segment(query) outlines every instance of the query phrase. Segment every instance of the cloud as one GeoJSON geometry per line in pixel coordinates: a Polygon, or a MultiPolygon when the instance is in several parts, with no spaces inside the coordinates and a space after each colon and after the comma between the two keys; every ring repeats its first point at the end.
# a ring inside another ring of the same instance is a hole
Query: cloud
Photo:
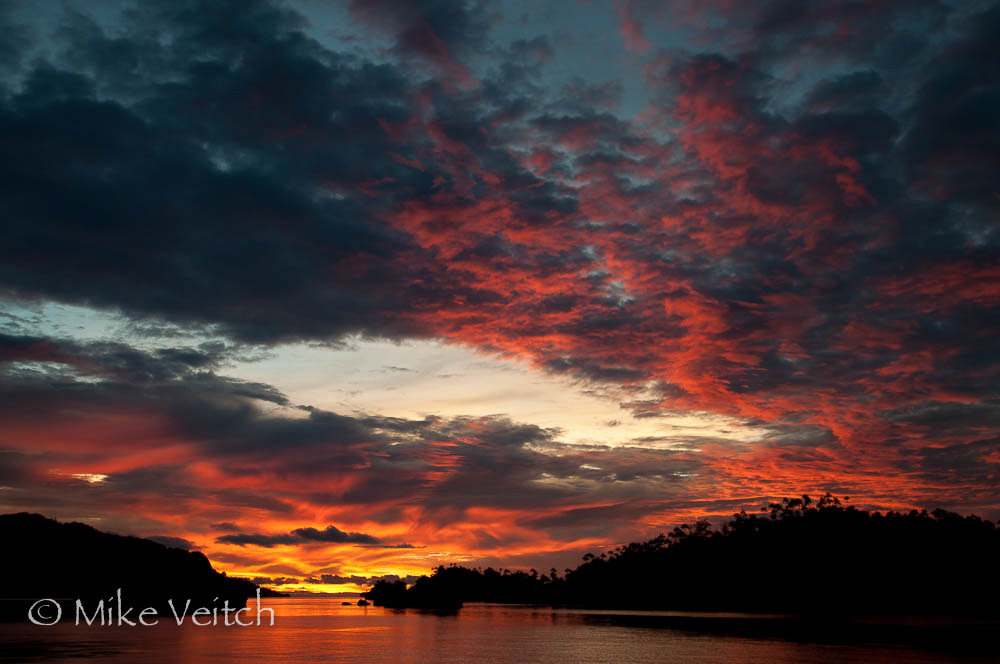
{"type": "Polygon", "coordinates": [[[254,534],[244,534],[238,533],[218,537],[217,541],[222,543],[233,544],[240,546],[251,545],[269,548],[280,545],[288,545],[302,542],[302,538],[289,534],[270,535],[254,534]]]}
{"type": "MultiPolygon", "coordinates": [[[[0,202],[6,214],[0,251],[0,291],[7,301],[71,303],[121,313],[137,331],[171,330],[223,341],[161,347],[33,333],[8,314],[0,347],[4,504],[70,511],[75,503],[116,515],[158,514],[166,499],[204,535],[305,542],[287,523],[337,523],[375,538],[479,555],[496,541],[524,552],[557,550],[575,536],[622,538],[673,519],[715,513],[766,497],[839,487],[878,505],[996,506],[999,273],[997,269],[997,71],[991,51],[1000,16],[997,4],[809,2],[620,4],[605,11],[638,55],[614,51],[629,67],[618,86],[594,76],[559,79],[562,59],[580,54],[566,30],[505,41],[496,16],[471,3],[353,3],[358,40],[313,39],[306,18],[281,4],[261,3],[142,3],[109,22],[66,13],[56,37],[14,24],[0,55],[5,74],[0,101],[0,202]],[[726,416],[773,432],[750,445],[708,436],[622,447],[571,445],[555,430],[503,417],[401,418],[332,412],[292,402],[277,386],[226,377],[226,367],[246,353],[294,340],[335,345],[351,334],[383,339],[435,338],[503,355],[579,380],[580,389],[614,388],[635,415],[726,416]],[[281,521],[274,534],[244,533],[210,524],[249,522],[242,513],[281,521]],[[108,475],[98,486],[68,479],[82,472],[108,475]]],[[[355,543],[359,557],[394,553],[355,543]]],[[[153,516],[134,533],[167,528],[153,516]]]]}
{"type": "Polygon", "coordinates": [[[630,0],[616,0],[615,7],[621,23],[620,32],[624,38],[627,49],[638,53],[644,53],[650,50],[653,46],[643,37],[642,30],[642,25],[634,14],[635,5],[636,3],[630,0]]]}
{"type": "Polygon", "coordinates": [[[442,79],[455,81],[467,88],[477,87],[479,83],[469,68],[455,57],[461,53],[467,54],[482,47],[487,25],[482,12],[469,11],[467,3],[451,0],[435,0],[428,2],[414,3],[403,0],[383,0],[367,1],[355,0],[350,3],[350,13],[363,24],[391,34],[395,41],[395,51],[404,58],[416,55],[436,70],[442,79]]]}
{"type": "MultiPolygon", "coordinates": [[[[76,472],[102,471],[109,476],[89,499],[110,507],[141,503],[152,511],[169,496],[170,509],[200,511],[206,503],[215,506],[204,516],[204,529],[218,533],[220,543],[271,548],[277,545],[317,543],[350,544],[384,550],[416,548],[414,544],[332,526],[324,528],[304,527],[277,534],[239,533],[237,525],[212,518],[228,509],[270,516],[295,514],[303,502],[326,507],[364,506],[368,516],[400,506],[419,509],[428,522],[443,525],[465,512],[479,508],[533,510],[550,503],[576,500],[582,493],[638,499],[665,489],[664,482],[699,465],[688,452],[569,446],[556,440],[558,432],[501,417],[403,419],[369,415],[348,416],[317,409],[273,411],[287,401],[267,385],[248,391],[246,384],[190,367],[184,372],[164,371],[160,365],[172,363],[159,353],[116,347],[115,357],[125,354],[149,371],[123,372],[105,362],[105,344],[71,343],[47,339],[45,359],[61,358],[27,374],[16,368],[0,376],[0,418],[10,433],[7,469],[11,485],[25,491],[46,468],[66,466],[76,472]],[[69,430],[88,432],[68,438],[55,456],[27,455],[35,442],[69,430]],[[121,455],[135,436],[148,441],[143,453],[123,465],[121,455]],[[200,474],[208,470],[217,480],[206,484],[200,474]],[[88,367],[86,376],[78,376],[69,367],[88,367]],[[46,412],[44,426],[34,418],[46,412]]],[[[50,486],[49,499],[66,506],[79,498],[80,486],[50,486]]],[[[19,342],[8,366],[35,359],[40,342],[19,342]]]]}
{"type": "Polygon", "coordinates": [[[292,577],[277,577],[257,576],[250,579],[255,584],[266,586],[278,586],[296,583],[300,583],[299,579],[292,577]]]}
{"type": "Polygon", "coordinates": [[[210,527],[215,530],[231,532],[239,532],[239,527],[235,524],[228,522],[221,522],[210,524],[210,527]]]}
{"type": "Polygon", "coordinates": [[[407,544],[388,545],[382,543],[380,539],[371,535],[355,532],[345,532],[330,524],[323,531],[312,527],[297,528],[286,534],[278,534],[272,535],[239,533],[217,537],[218,542],[242,546],[247,545],[253,545],[269,548],[280,545],[311,543],[315,542],[319,543],[352,544],[374,546],[380,546],[386,548],[414,548],[407,544]]]}
{"type": "Polygon", "coordinates": [[[364,586],[369,586],[381,581],[403,581],[408,584],[414,583],[420,577],[413,575],[400,576],[395,574],[370,576],[360,575],[352,575],[346,576],[335,574],[322,574],[317,577],[312,576],[306,577],[303,581],[307,583],[332,584],[352,584],[364,586]]]}
{"type": "Polygon", "coordinates": [[[330,525],[321,531],[311,527],[300,528],[293,530],[292,533],[302,539],[310,541],[333,543],[374,544],[379,544],[379,539],[362,533],[347,533],[340,530],[334,526],[330,525]]]}

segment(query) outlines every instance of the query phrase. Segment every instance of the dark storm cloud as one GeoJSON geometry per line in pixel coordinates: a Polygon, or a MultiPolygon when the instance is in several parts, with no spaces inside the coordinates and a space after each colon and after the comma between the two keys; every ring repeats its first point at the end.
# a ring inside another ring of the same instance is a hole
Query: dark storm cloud
{"type": "Polygon", "coordinates": [[[362,329],[394,307],[392,293],[351,288],[359,267],[369,279],[401,282],[400,268],[393,263],[403,245],[391,230],[376,224],[357,199],[337,197],[340,189],[350,190],[393,175],[407,189],[422,189],[422,176],[386,156],[405,148],[390,145],[377,119],[393,120],[406,113],[399,102],[407,96],[406,84],[397,72],[324,51],[300,36],[274,31],[273,13],[260,3],[248,12],[240,2],[225,13],[218,4],[212,21],[195,8],[156,12],[148,26],[173,39],[173,51],[123,72],[121,58],[102,58],[105,49],[143,49],[145,42],[136,31],[114,39],[90,25],[85,37],[72,30],[67,34],[75,61],[94,77],[45,65],[34,69],[0,112],[0,131],[4,138],[4,205],[11,211],[4,232],[2,281],[19,291],[106,306],[120,306],[137,315],[167,316],[176,320],[223,322],[236,336],[286,337],[291,316],[326,317],[310,335],[362,329]],[[128,104],[95,93],[97,85],[112,89],[131,84],[128,104]],[[31,266],[46,259],[63,267],[40,273],[31,266]],[[271,303],[266,310],[244,308],[247,297],[271,303]],[[299,237],[291,246],[282,239],[291,232],[299,237]],[[220,60],[200,60],[203,53],[214,53],[220,60]],[[346,261],[353,263],[350,275],[342,274],[346,261]]]}
{"type": "Polygon", "coordinates": [[[362,533],[347,533],[340,530],[334,526],[331,525],[322,530],[310,527],[301,528],[293,530],[292,534],[297,536],[305,540],[321,542],[336,543],[375,544],[380,544],[379,539],[362,533]]]}
{"type": "MultiPolygon", "coordinates": [[[[143,351],[121,342],[99,342],[79,343],[69,339],[54,340],[40,337],[0,333],[0,362],[12,361],[49,362],[63,365],[85,375],[96,375],[131,383],[158,383],[190,375],[216,378],[210,371],[229,365],[235,360],[245,356],[243,349],[220,342],[206,342],[194,347],[169,347],[143,351]]],[[[266,386],[245,383],[246,395],[281,401],[282,397],[266,386]]]]}
{"type": "Polygon", "coordinates": [[[592,362],[578,361],[572,358],[561,357],[550,361],[546,364],[547,368],[557,372],[571,372],[600,380],[623,382],[628,382],[637,380],[645,376],[645,372],[627,367],[607,367],[592,362]]]}
{"type": "Polygon", "coordinates": [[[213,416],[187,398],[193,394],[216,405],[215,413],[226,412],[226,405],[239,410],[241,401],[248,399],[260,400],[282,405],[287,403],[285,396],[269,385],[233,379],[215,374],[209,367],[220,366],[231,356],[225,347],[207,343],[195,348],[172,348],[144,351],[123,343],[99,342],[82,343],[64,339],[57,340],[0,334],[0,389],[5,399],[5,411],[18,419],[43,413],[58,420],[64,413],[72,418],[75,409],[115,403],[124,411],[151,407],[183,410],[189,405],[188,420],[191,429],[213,426],[213,416]]]}
{"type": "MultiPolygon", "coordinates": [[[[417,120],[412,99],[427,94],[440,102],[434,128],[445,141],[477,151],[485,165],[506,175],[525,220],[551,207],[572,210],[572,195],[526,173],[503,150],[495,150],[479,130],[492,105],[518,104],[513,87],[491,88],[492,99],[452,105],[443,89],[417,87],[404,69],[329,50],[303,36],[297,16],[263,2],[145,5],[125,15],[114,33],[76,13],[64,16],[59,53],[28,70],[20,84],[10,82],[0,114],[2,197],[7,210],[0,281],[15,293],[125,310],[138,321],[164,318],[183,324],[212,324],[238,339],[269,342],[300,338],[333,338],[352,332],[393,335],[420,333],[426,324],[407,312],[433,310],[459,296],[470,304],[500,297],[465,286],[433,267],[435,255],[381,220],[389,203],[431,195],[436,177],[452,183],[458,175],[427,160],[427,132],[406,129],[417,120]]],[[[411,31],[412,25],[426,25],[452,49],[481,40],[479,18],[458,4],[381,3],[355,8],[364,16],[411,31]]]]}
{"type": "Polygon", "coordinates": [[[218,537],[217,541],[224,543],[235,544],[240,546],[249,545],[261,546],[269,548],[274,546],[301,543],[302,539],[290,534],[266,535],[260,534],[235,534],[218,537]]]}
{"type": "Polygon", "coordinates": [[[24,54],[37,36],[30,27],[18,22],[13,18],[11,10],[17,6],[16,0],[1,0],[0,5],[0,29],[5,34],[5,38],[0,46],[0,72],[8,73],[17,69],[24,54]]]}
{"type": "MultiPolygon", "coordinates": [[[[994,5],[982,13],[968,18],[966,35],[927,72],[911,103],[907,114],[911,124],[902,149],[910,181],[926,186],[930,195],[955,207],[972,206],[985,213],[995,212],[996,182],[1000,174],[1000,166],[992,156],[1000,146],[1000,121],[994,111],[1000,104],[1000,56],[991,42],[1000,23],[1000,6],[994,5]]],[[[965,220],[969,231],[989,232],[985,223],[977,224],[974,217],[965,220]]]]}
{"type": "Polygon", "coordinates": [[[271,535],[238,533],[217,538],[218,542],[240,545],[255,545],[269,548],[278,545],[296,544],[317,542],[326,543],[369,545],[379,545],[391,548],[413,548],[409,545],[383,545],[380,539],[368,534],[353,532],[345,532],[332,525],[321,530],[311,527],[306,527],[295,529],[289,533],[271,535]]]}
{"type": "Polygon", "coordinates": [[[933,430],[952,430],[956,429],[979,430],[987,430],[1000,427],[1000,403],[996,399],[984,402],[974,403],[954,402],[950,403],[930,402],[917,404],[890,412],[887,416],[897,421],[903,421],[933,430]]]}
{"type": "Polygon", "coordinates": [[[424,2],[411,2],[407,0],[351,0],[350,10],[358,19],[380,29],[388,31],[396,40],[396,48],[408,54],[421,55],[433,64],[442,67],[445,74],[455,74],[459,65],[452,56],[465,55],[479,47],[486,41],[489,16],[473,4],[459,0],[428,0],[424,2]]]}
{"type": "MultiPolygon", "coordinates": [[[[886,327],[912,302],[900,302],[899,310],[888,304],[883,320],[872,305],[880,277],[887,272],[912,271],[918,283],[918,272],[946,256],[964,255],[970,278],[996,250],[996,236],[983,228],[996,209],[995,197],[982,190],[975,197],[976,213],[951,194],[920,196],[916,177],[902,182],[898,177],[924,160],[949,170],[949,155],[956,156],[956,170],[996,135],[986,120],[995,104],[976,95],[996,91],[995,68],[989,66],[982,26],[996,25],[996,9],[959,20],[968,33],[947,53],[924,52],[927,68],[903,79],[892,77],[892,66],[903,66],[885,59],[865,60],[867,50],[856,51],[841,44],[825,44],[849,62],[857,60],[858,71],[819,82],[807,97],[812,112],[803,112],[790,123],[765,109],[769,85],[761,72],[761,57],[781,58],[779,51],[769,52],[766,47],[787,38],[811,42],[810,30],[819,28],[796,9],[775,3],[760,13],[758,56],[735,60],[717,56],[700,56],[683,65],[674,77],[691,82],[690,96],[703,106],[691,107],[695,113],[733,113],[722,130],[734,132],[727,142],[737,164],[742,149],[750,159],[742,182],[757,202],[807,207],[811,199],[826,199],[825,210],[841,215],[847,225],[835,231],[841,243],[869,243],[880,225],[852,226],[850,219],[870,214],[833,203],[831,163],[774,160],[754,144],[753,133],[765,128],[772,143],[784,136],[805,142],[816,141],[859,156],[856,179],[880,205],[873,213],[888,212],[899,225],[897,242],[879,243],[869,252],[856,250],[846,273],[825,275],[834,287],[823,287],[786,258],[792,242],[772,243],[780,229],[750,239],[739,254],[753,253],[752,271],[742,277],[740,300],[755,302],[767,297],[777,284],[795,285],[825,317],[825,325],[815,327],[798,340],[808,346],[814,371],[782,366],[779,358],[767,356],[752,371],[769,383],[755,387],[745,372],[732,389],[766,389],[798,382],[815,383],[818,376],[854,369],[858,377],[899,356],[886,347],[882,355],[866,353],[838,366],[823,357],[834,337],[855,319],[886,327]],[[898,96],[916,81],[923,81],[911,106],[900,107],[886,91],[894,88],[898,96]],[[916,143],[940,145],[941,155],[916,158],[916,143]],[[958,95],[922,92],[945,81],[963,91],[958,95]],[[921,124],[937,107],[957,114],[976,109],[966,120],[938,115],[921,124]],[[787,266],[787,277],[760,270],[766,262],[787,266]],[[876,63],[883,73],[867,68],[876,63]]],[[[902,30],[925,21],[924,9],[916,5],[866,19],[848,2],[829,10],[832,21],[850,24],[849,41],[889,25],[902,30]]],[[[952,325],[950,314],[961,320],[967,313],[949,312],[946,300],[927,312],[928,322],[940,327],[952,325]]],[[[979,329],[965,328],[961,345],[973,347],[985,340],[979,329]]],[[[829,247],[835,233],[818,228],[815,237],[819,247],[829,247]]],[[[898,340],[908,352],[924,344],[914,337],[898,340]]],[[[742,325],[748,330],[761,327],[760,316],[750,315],[742,325]]],[[[929,177],[921,182],[943,186],[949,178],[929,177]]],[[[978,173],[964,179],[971,197],[978,173]]],[[[925,276],[927,286],[940,275],[931,273],[925,276]]],[[[729,322],[738,324],[731,308],[729,322]]],[[[696,123],[708,116],[694,115],[696,123]]]]}
{"type": "MultiPolygon", "coordinates": [[[[442,218],[433,228],[473,240],[455,248],[447,271],[434,267],[442,243],[430,248],[387,219],[387,208],[442,196],[442,180],[465,193],[440,202],[440,217],[487,199],[513,205],[509,228],[539,226],[565,233],[564,218],[602,212],[580,206],[581,191],[522,167],[505,144],[528,128],[536,144],[569,146],[547,168],[572,168],[588,181],[600,182],[638,216],[705,208],[725,227],[749,226],[745,243],[722,258],[726,272],[689,238],[664,236],[682,254],[668,267],[650,248],[660,244],[630,218],[597,234],[629,261],[667,277],[684,279],[714,299],[755,303],[773,293],[791,290],[812,299],[827,321],[795,342],[816,353],[851,319],[867,317],[882,275],[926,269],[944,257],[966,256],[974,269],[995,252],[996,237],[985,220],[997,208],[990,184],[996,80],[988,43],[998,10],[968,11],[951,19],[961,35],[943,54],[920,30],[943,19],[946,7],[922,2],[868,13],[849,1],[810,9],[777,2],[736,10],[754,29],[746,53],[678,53],[665,68],[650,65],[650,80],[664,87],[663,111],[688,114],[698,133],[712,108],[724,118],[721,149],[749,164],[736,183],[754,204],[808,209],[821,204],[840,226],[766,230],[718,195],[735,181],[697,163],[685,164],[683,175],[706,179],[682,197],[659,185],[634,183],[620,171],[642,178],[667,148],[607,110],[620,91],[612,84],[577,81],[553,107],[530,99],[530,73],[498,72],[475,94],[412,81],[405,68],[331,50],[303,36],[303,18],[265,2],[143,5],[112,31],[74,13],[63,17],[58,51],[10,85],[0,120],[6,153],[3,281],[13,292],[123,309],[135,317],[214,325],[242,340],[331,339],[349,332],[392,335],[444,332],[419,312],[447,310],[460,300],[470,319],[520,307],[491,284],[472,285],[466,265],[499,272],[514,268],[542,278],[573,266],[574,253],[524,245],[442,218]],[[843,72],[796,79],[803,106],[779,115],[775,68],[787,61],[794,44],[812,53],[837,53],[843,72]],[[851,246],[854,260],[837,274],[807,274],[797,262],[838,243],[851,246]],[[880,242],[864,191],[899,225],[895,243],[880,242]],[[796,144],[859,157],[856,173],[832,158],[788,158],[796,144]],[[905,56],[874,35],[915,38],[916,55],[905,56]],[[448,160],[484,168],[464,188],[448,160]],[[425,126],[415,97],[434,106],[433,126],[425,126]],[[844,186],[856,203],[843,204],[844,186]]],[[[387,31],[401,48],[444,63],[487,41],[487,16],[469,3],[385,1],[351,6],[360,24],[387,31]]],[[[582,340],[620,324],[623,331],[658,321],[604,293],[609,277],[593,279],[588,292],[546,296],[578,315],[560,320],[557,330],[582,340]]],[[[514,43],[505,58],[545,61],[553,46],[542,38],[514,43]]],[[[730,305],[726,323],[733,336],[760,326],[760,314],[742,314],[730,305]]],[[[630,380],[645,370],[641,365],[588,372],[601,380],[630,380]]],[[[541,334],[553,324],[510,325],[510,336],[541,334]]],[[[570,360],[581,374],[616,362],[570,360]]],[[[684,154],[671,145],[667,165],[684,154]]]]}
{"type": "Polygon", "coordinates": [[[239,528],[236,524],[228,522],[220,522],[211,524],[210,523],[210,527],[216,530],[222,531],[233,532],[238,532],[239,528]]]}

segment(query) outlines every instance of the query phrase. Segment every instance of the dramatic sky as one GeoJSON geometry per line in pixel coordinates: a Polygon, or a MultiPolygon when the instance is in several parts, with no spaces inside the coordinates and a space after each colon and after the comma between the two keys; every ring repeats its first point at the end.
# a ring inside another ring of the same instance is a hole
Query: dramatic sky
{"type": "Polygon", "coordinates": [[[873,509],[937,507],[1000,516],[1000,3],[967,0],[579,1],[354,0],[1,2],[0,62],[0,512],[29,511],[201,549],[219,569],[291,588],[347,592],[378,576],[419,574],[442,562],[562,569],[595,552],[699,518],[718,519],[783,496],[831,492],[873,509]]]}

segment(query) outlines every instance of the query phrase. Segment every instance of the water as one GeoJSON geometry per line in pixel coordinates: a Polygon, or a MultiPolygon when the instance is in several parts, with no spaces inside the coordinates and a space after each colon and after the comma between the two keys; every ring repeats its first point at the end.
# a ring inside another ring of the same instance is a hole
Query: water
{"type": "Polygon", "coordinates": [[[374,607],[341,606],[339,600],[312,598],[265,599],[264,604],[275,609],[275,624],[250,627],[177,625],[172,617],[161,618],[155,627],[127,627],[73,626],[71,616],[58,625],[46,627],[23,623],[0,624],[0,662],[141,662],[153,664],[224,663],[256,661],[287,663],[343,662],[358,663],[449,663],[522,664],[541,661],[547,664],[633,663],[658,662],[765,664],[802,664],[872,662],[917,664],[947,662],[998,662],[997,653],[962,652],[963,643],[938,644],[930,648],[849,643],[820,643],[800,636],[782,638],[781,619],[764,620],[737,615],[691,618],[695,614],[558,610],[535,607],[470,604],[456,614],[444,615],[411,610],[395,611],[374,607]],[[689,629],[692,618],[701,625],[716,625],[710,631],[689,629]],[[744,624],[764,625],[759,629],[743,629],[744,624]]]}

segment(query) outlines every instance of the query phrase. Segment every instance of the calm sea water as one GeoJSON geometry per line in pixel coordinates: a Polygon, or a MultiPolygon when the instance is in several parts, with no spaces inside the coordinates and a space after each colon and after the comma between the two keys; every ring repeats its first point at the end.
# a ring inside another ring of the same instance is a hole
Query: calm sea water
{"type": "Polygon", "coordinates": [[[339,600],[312,598],[265,599],[264,604],[276,610],[274,626],[243,627],[177,625],[169,616],[153,627],[125,627],[73,626],[71,617],[58,625],[0,624],[0,661],[11,662],[207,663],[262,662],[449,663],[522,664],[541,661],[547,664],[580,664],[614,662],[649,662],[794,664],[869,662],[920,664],[924,663],[999,661],[988,652],[963,652],[961,643],[919,647],[903,645],[818,642],[802,635],[781,636],[780,618],[771,623],[737,615],[709,618],[674,613],[553,610],[548,608],[472,604],[451,615],[341,605],[339,600]],[[707,620],[706,624],[723,624],[710,630],[690,629],[689,620],[707,620]],[[743,619],[766,627],[748,630],[740,627],[743,619]]]}

